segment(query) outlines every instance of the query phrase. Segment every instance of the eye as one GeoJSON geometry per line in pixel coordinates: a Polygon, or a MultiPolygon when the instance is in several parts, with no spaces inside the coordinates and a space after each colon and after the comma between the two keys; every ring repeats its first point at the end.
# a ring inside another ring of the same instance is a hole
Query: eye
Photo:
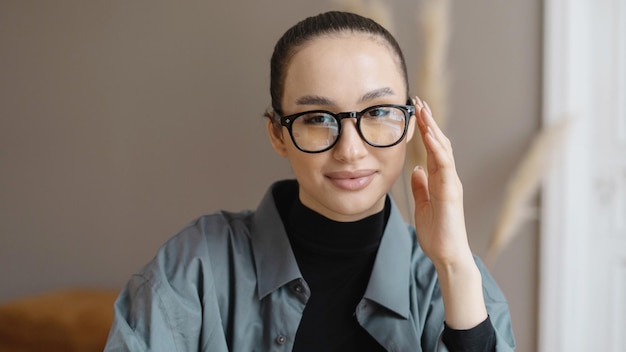
{"type": "Polygon", "coordinates": [[[380,108],[373,108],[367,111],[364,115],[364,117],[373,118],[382,118],[387,117],[390,113],[390,109],[388,108],[378,107],[380,108]]]}
{"type": "Polygon", "coordinates": [[[301,116],[303,124],[314,125],[328,125],[333,124],[335,123],[335,119],[331,115],[322,113],[312,113],[310,114],[303,115],[301,116]]]}

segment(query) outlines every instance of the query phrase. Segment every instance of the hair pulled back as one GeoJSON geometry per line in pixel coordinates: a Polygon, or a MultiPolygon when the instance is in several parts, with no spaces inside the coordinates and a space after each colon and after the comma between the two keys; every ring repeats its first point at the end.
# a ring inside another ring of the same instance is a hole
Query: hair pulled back
{"type": "MultiPolygon", "coordinates": [[[[353,13],[336,11],[330,11],[304,19],[286,31],[275,46],[271,61],[270,84],[270,91],[273,110],[281,114],[281,101],[284,91],[284,86],[286,71],[291,59],[300,47],[308,41],[324,35],[351,32],[369,34],[383,39],[396,55],[404,78],[408,97],[408,78],[405,60],[400,47],[394,37],[383,27],[371,19],[353,13]]],[[[272,117],[269,113],[265,116],[272,117]]]]}

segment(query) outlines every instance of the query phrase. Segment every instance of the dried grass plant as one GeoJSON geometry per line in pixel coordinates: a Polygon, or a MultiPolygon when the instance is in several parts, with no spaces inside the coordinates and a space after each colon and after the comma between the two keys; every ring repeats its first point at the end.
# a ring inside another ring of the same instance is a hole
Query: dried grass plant
{"type": "Polygon", "coordinates": [[[558,122],[541,130],[535,137],[509,181],[506,190],[502,208],[489,244],[485,257],[485,263],[492,268],[497,258],[505,247],[519,234],[522,226],[527,222],[538,218],[538,210],[536,204],[536,197],[540,190],[541,184],[548,172],[558,152],[566,142],[572,119],[563,119],[558,122]]]}
{"type": "MultiPolygon", "coordinates": [[[[450,5],[449,0],[423,0],[417,15],[418,32],[421,38],[422,45],[419,51],[422,60],[418,63],[417,77],[415,79],[418,94],[422,100],[427,101],[433,112],[433,117],[439,126],[444,130],[447,121],[449,112],[447,108],[449,103],[449,72],[448,63],[449,41],[451,29],[450,12],[450,5]]],[[[410,175],[416,165],[426,165],[426,152],[419,134],[416,130],[415,136],[409,144],[402,181],[403,185],[407,216],[414,224],[414,203],[411,197],[410,175]]]]}
{"type": "MultiPolygon", "coordinates": [[[[423,0],[417,16],[418,29],[423,43],[420,51],[421,60],[418,66],[417,76],[415,80],[418,93],[422,99],[428,102],[434,114],[434,118],[440,127],[444,128],[448,119],[449,93],[449,76],[448,61],[449,43],[451,28],[449,0],[423,0]]],[[[407,160],[407,168],[412,172],[414,164],[425,164],[425,152],[421,141],[418,137],[412,141],[410,150],[407,160]]]]}

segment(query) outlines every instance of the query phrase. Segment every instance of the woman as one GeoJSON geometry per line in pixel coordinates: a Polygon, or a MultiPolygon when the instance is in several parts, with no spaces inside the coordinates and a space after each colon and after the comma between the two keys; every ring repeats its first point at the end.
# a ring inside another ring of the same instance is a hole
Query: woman
{"type": "Polygon", "coordinates": [[[507,351],[514,346],[507,303],[499,288],[470,250],[465,231],[461,183],[455,169],[450,142],[437,126],[427,105],[418,98],[409,99],[407,72],[402,53],[394,38],[374,21],[349,13],[330,12],[306,19],[288,30],[278,42],[271,60],[272,110],[266,114],[269,137],[275,152],[289,160],[296,179],[274,183],[255,212],[217,213],[199,218],[162,246],[154,260],[132,277],[115,304],[115,317],[106,350],[213,351],[421,351],[507,351]],[[415,137],[416,125],[427,151],[427,172],[418,166],[412,175],[416,230],[405,224],[388,193],[401,173],[408,141],[415,137]]]}

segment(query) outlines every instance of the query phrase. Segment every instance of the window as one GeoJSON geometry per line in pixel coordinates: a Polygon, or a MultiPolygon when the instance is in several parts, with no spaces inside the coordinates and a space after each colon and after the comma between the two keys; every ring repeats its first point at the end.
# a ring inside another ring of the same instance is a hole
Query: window
{"type": "Polygon", "coordinates": [[[622,351],[626,342],[623,331],[626,326],[626,2],[622,0],[547,0],[545,4],[544,35],[544,123],[548,125],[562,118],[571,118],[573,122],[569,140],[544,188],[541,239],[539,351],[622,351]]]}

